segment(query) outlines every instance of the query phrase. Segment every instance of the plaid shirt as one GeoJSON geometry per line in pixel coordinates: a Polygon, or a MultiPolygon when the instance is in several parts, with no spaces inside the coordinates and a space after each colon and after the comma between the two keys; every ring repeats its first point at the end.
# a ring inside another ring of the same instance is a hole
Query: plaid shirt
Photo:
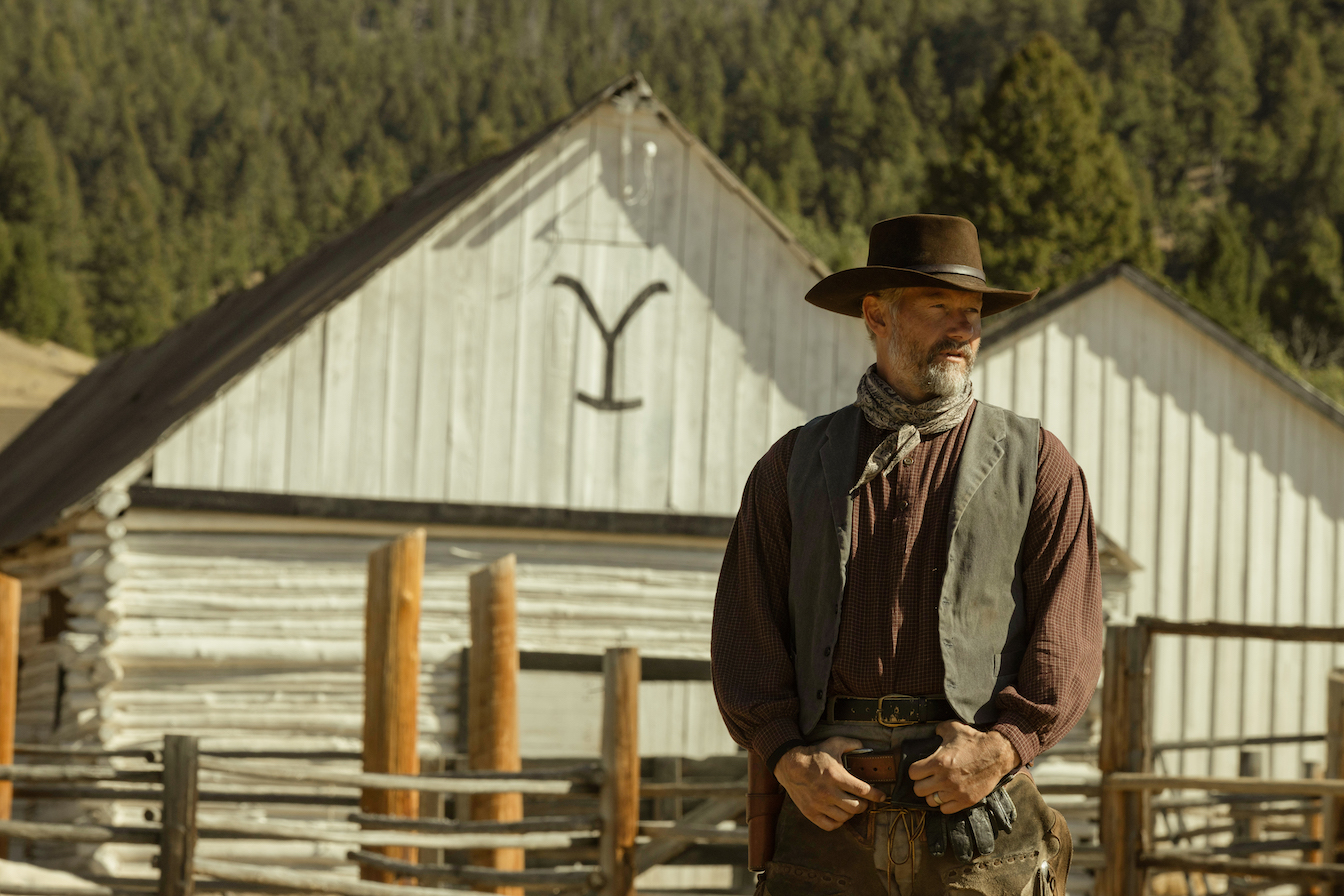
{"type": "MultiPolygon", "coordinates": [[[[827,696],[943,695],[944,665],[939,647],[937,611],[949,541],[947,508],[974,406],[959,427],[925,439],[890,475],[876,477],[856,494],[846,589],[827,696]]],[[[1031,637],[1016,683],[994,696],[999,718],[993,728],[1010,740],[1024,764],[1060,740],[1083,714],[1098,681],[1102,647],[1101,585],[1095,531],[1084,474],[1056,437],[1042,429],[1035,495],[1023,544],[1023,584],[1031,637]]],[[[792,529],[787,496],[787,473],[798,429],[777,441],[757,464],[747,482],[719,577],[712,631],[713,681],[722,714],[733,739],[774,763],[791,747],[805,742],[797,724],[798,702],[787,634],[790,629],[787,597],[792,529]]],[[[854,482],[871,452],[888,433],[862,422],[854,482]]]]}

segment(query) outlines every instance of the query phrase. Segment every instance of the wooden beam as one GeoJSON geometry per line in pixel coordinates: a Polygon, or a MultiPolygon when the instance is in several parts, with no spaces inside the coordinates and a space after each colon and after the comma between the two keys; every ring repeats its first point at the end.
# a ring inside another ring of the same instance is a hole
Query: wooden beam
{"type": "MultiPolygon", "coordinates": [[[[0,575],[0,766],[13,764],[18,692],[18,670],[21,581],[8,576],[0,575]]],[[[13,785],[8,781],[0,781],[0,820],[10,820],[12,811],[13,785]]],[[[0,836],[0,859],[8,858],[8,840],[0,836]]]]}
{"type": "Polygon", "coordinates": [[[604,711],[602,741],[602,754],[605,773],[601,796],[601,812],[604,823],[600,847],[601,865],[605,881],[601,896],[634,896],[635,842],[639,827],[640,768],[638,746],[638,697],[640,670],[638,650],[631,648],[611,648],[606,653],[604,667],[604,711]]]}
{"type": "MultiPolygon", "coordinates": [[[[736,818],[745,814],[745,802],[743,798],[746,788],[745,783],[737,787],[736,792],[730,796],[720,796],[704,800],[696,807],[686,812],[681,820],[684,824],[701,825],[714,825],[720,822],[736,818]]],[[[639,846],[636,852],[635,873],[641,873],[657,865],[665,864],[697,845],[690,838],[662,837],[639,846]]]]}
{"type": "Polygon", "coordinates": [[[159,862],[160,874],[158,896],[194,896],[194,856],[197,838],[198,775],[198,738],[188,736],[170,735],[165,738],[164,755],[162,828],[159,862]]]}
{"type": "MultiPolygon", "coordinates": [[[[1133,793],[1164,790],[1202,790],[1226,794],[1252,794],[1268,799],[1277,798],[1333,796],[1337,798],[1344,797],[1344,780],[1290,778],[1280,779],[1170,775],[1119,772],[1103,776],[1103,792],[1126,792],[1133,793]]],[[[1293,810],[1290,814],[1299,814],[1300,810],[1293,810]]]]}
{"type": "MultiPolygon", "coordinates": [[[[590,783],[576,784],[573,780],[559,779],[530,772],[519,772],[517,778],[471,778],[452,776],[437,778],[392,774],[353,772],[335,769],[304,767],[289,763],[223,759],[215,759],[207,756],[200,759],[201,769],[291,784],[325,785],[457,794],[520,793],[543,795],[592,792],[590,783]]],[[[109,774],[102,777],[134,781],[159,779],[157,772],[125,772],[103,768],[109,774]]],[[[29,767],[0,767],[0,775],[13,774],[16,780],[67,780],[67,778],[21,776],[29,767]]],[[[51,773],[61,773],[67,770],[56,766],[51,773]]]]}
{"type": "Polygon", "coordinates": [[[1344,627],[1292,626],[1211,621],[1195,622],[1185,622],[1142,616],[1136,620],[1136,626],[1144,627],[1152,634],[1164,634],[1211,637],[1255,638],[1280,641],[1344,643],[1344,627]]]}
{"type": "MultiPolygon", "coordinates": [[[[1151,770],[1152,755],[1150,710],[1151,704],[1151,633],[1145,626],[1111,626],[1106,633],[1103,687],[1102,736],[1098,759],[1105,781],[1121,773],[1140,774],[1151,770]]],[[[1098,878],[1097,896],[1138,896],[1143,891],[1145,875],[1135,861],[1136,856],[1150,846],[1149,815],[1150,795],[1142,790],[1129,793],[1102,789],[1100,809],[1101,839],[1106,859],[1098,878]]]]}
{"type": "MultiPolygon", "coordinates": [[[[1338,782],[1344,779],[1344,669],[1334,669],[1329,674],[1327,684],[1327,723],[1325,775],[1327,779],[1338,782]]],[[[1344,819],[1344,795],[1324,795],[1321,812],[1323,833],[1322,863],[1328,864],[1340,861],[1341,823],[1344,819]]],[[[1321,888],[1321,896],[1331,896],[1344,891],[1340,885],[1326,885],[1321,888]]]]}
{"type": "Polygon", "coordinates": [[[1157,853],[1141,855],[1138,859],[1138,866],[1146,868],[1158,868],[1181,871],[1266,878],[1276,880],[1307,882],[1344,879],[1344,864],[1315,864],[1298,862],[1264,861],[1219,857],[1202,855],[1157,853]]]}
{"type": "MultiPolygon", "coordinates": [[[[1127,704],[1124,698],[1124,676],[1125,630],[1116,626],[1107,628],[1103,664],[1101,730],[1098,764],[1103,776],[1122,770],[1128,749],[1129,729],[1127,718],[1127,704]]],[[[1119,791],[1103,791],[1100,796],[1099,816],[1100,838],[1105,859],[1099,871],[1096,886],[1097,896],[1117,896],[1120,864],[1123,860],[1123,840],[1124,820],[1123,797],[1119,791]]]]}
{"type": "Polygon", "coordinates": [[[283,887],[293,890],[345,896],[477,896],[469,890],[404,886],[374,882],[358,881],[339,875],[309,870],[298,871],[223,860],[202,858],[197,860],[198,872],[226,881],[283,887]]]}
{"type": "Polygon", "coordinates": [[[592,890],[600,886],[600,870],[593,867],[542,869],[527,871],[509,871],[465,865],[441,864],[427,864],[411,865],[364,852],[351,852],[346,856],[353,861],[371,864],[409,876],[413,875],[422,881],[497,885],[506,884],[521,886],[582,888],[592,890]]]}
{"type": "Polygon", "coordinates": [[[405,819],[354,813],[347,817],[349,821],[358,823],[367,830],[408,830],[443,833],[570,833],[577,837],[589,836],[587,832],[600,830],[602,823],[600,815],[589,815],[533,817],[518,821],[459,821],[442,818],[405,819]]]}
{"type": "Polygon", "coordinates": [[[0,821],[0,834],[13,839],[78,843],[131,843],[145,845],[159,845],[162,833],[156,828],[144,827],[118,827],[90,824],[68,824],[62,823],[15,821],[0,821]]]}
{"type": "MultiPolygon", "coordinates": [[[[519,656],[517,647],[516,556],[509,554],[472,575],[469,582],[471,645],[469,653],[468,706],[467,726],[469,767],[474,770],[517,771],[521,769],[517,699],[519,656]]],[[[517,821],[523,818],[522,793],[475,795],[470,800],[470,816],[473,821],[517,821]]],[[[470,855],[473,866],[504,871],[522,871],[526,864],[522,848],[477,850],[470,855]]],[[[477,884],[478,889],[513,896],[522,896],[522,887],[477,884]]]]}
{"type": "MultiPolygon", "coordinates": [[[[363,750],[363,769],[368,774],[419,775],[417,714],[418,710],[419,634],[426,535],[424,529],[413,530],[369,555],[365,631],[365,668],[363,750]]],[[[417,818],[420,792],[413,790],[388,790],[368,788],[361,793],[361,812],[417,818]]],[[[396,877],[383,869],[361,866],[362,879],[393,884],[396,877]]],[[[412,862],[418,857],[414,847],[385,847],[382,854],[412,862]]]]}

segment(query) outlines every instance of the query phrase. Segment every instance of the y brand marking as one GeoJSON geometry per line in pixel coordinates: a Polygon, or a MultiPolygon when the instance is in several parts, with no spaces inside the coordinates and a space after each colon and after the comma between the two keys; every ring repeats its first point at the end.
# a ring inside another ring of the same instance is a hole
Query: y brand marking
{"type": "Polygon", "coordinates": [[[645,286],[626,309],[613,329],[608,330],[584,286],[576,280],[564,275],[558,275],[552,285],[566,286],[574,291],[601,333],[605,346],[605,366],[603,395],[600,399],[582,392],[577,393],[578,399],[599,410],[622,411],[637,408],[642,405],[642,398],[618,400],[613,398],[615,354],[616,342],[627,325],[640,308],[655,294],[671,291],[664,282],[658,281],[645,286]]]}

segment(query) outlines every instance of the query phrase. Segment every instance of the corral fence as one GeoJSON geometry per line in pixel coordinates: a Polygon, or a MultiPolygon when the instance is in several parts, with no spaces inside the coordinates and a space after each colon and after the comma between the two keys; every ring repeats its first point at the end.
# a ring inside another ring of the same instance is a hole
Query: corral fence
{"type": "MultiPolygon", "coordinates": [[[[187,896],[197,892],[317,892],[354,896],[480,892],[567,891],[625,896],[639,873],[699,849],[745,855],[746,830],[732,824],[744,811],[745,763],[720,763],[718,780],[683,781],[679,758],[648,760],[652,780],[641,782],[637,700],[644,665],[665,681],[705,677],[703,661],[642,659],[634,648],[612,648],[602,656],[531,655],[528,663],[601,673],[603,685],[601,744],[599,761],[523,765],[518,744],[516,610],[513,556],[504,557],[470,577],[471,648],[464,660],[460,715],[463,754],[422,766],[417,750],[418,633],[425,532],[418,529],[370,554],[365,626],[365,718],[360,753],[204,751],[197,736],[172,733],[159,749],[118,749],[12,744],[19,584],[0,575],[0,857],[8,854],[7,839],[46,844],[135,844],[149,848],[156,877],[129,878],[77,874],[96,887],[88,893],[187,896]],[[14,795],[33,805],[46,802],[145,808],[144,823],[63,823],[10,819],[14,795]],[[292,867],[293,846],[308,844],[358,865],[361,879],[292,867]],[[223,858],[198,854],[197,843],[213,840],[247,844],[223,858]],[[256,818],[257,810],[270,806],[311,821],[256,818]],[[445,798],[452,798],[455,818],[444,818],[445,798]],[[641,798],[655,817],[640,822],[641,798]]],[[[53,896],[64,889],[0,881],[0,894],[53,896]]]]}
{"type": "Polygon", "coordinates": [[[1141,616],[1133,625],[1108,627],[1102,697],[1100,836],[1103,857],[1095,891],[1101,896],[1140,896],[1153,891],[1154,874],[1178,875],[1177,893],[1253,892],[1287,884],[1316,896],[1344,893],[1340,814],[1344,802],[1344,670],[1319,670],[1328,677],[1326,735],[1301,734],[1155,744],[1153,736],[1153,644],[1156,637],[1261,639],[1293,643],[1344,643],[1344,628],[1171,621],[1141,616]],[[1325,740],[1325,765],[1297,778],[1260,778],[1259,756],[1243,748],[1238,778],[1156,773],[1155,758],[1169,751],[1309,743],[1325,740]]]}
{"type": "MultiPolygon", "coordinates": [[[[742,833],[717,827],[722,815],[740,812],[742,784],[647,783],[642,795],[637,740],[639,656],[632,648],[615,648],[604,656],[604,741],[601,762],[568,767],[511,771],[456,771],[409,775],[355,772],[312,765],[312,755],[202,753],[194,736],[168,735],[161,751],[79,752],[80,764],[65,750],[67,763],[0,766],[0,779],[14,783],[27,798],[156,801],[162,809],[143,825],[60,824],[12,820],[0,821],[0,835],[10,838],[79,843],[129,843],[158,845],[158,880],[89,877],[107,895],[155,892],[175,896],[226,889],[243,892],[301,891],[360,896],[467,894],[474,891],[454,887],[484,886],[505,893],[537,888],[627,895],[639,870],[658,863],[661,843],[743,843],[742,833]],[[584,795],[598,799],[599,811],[591,814],[536,816],[513,821],[461,821],[349,812],[345,818],[359,830],[328,830],[294,822],[223,820],[198,825],[198,809],[204,802],[351,805],[355,797],[329,791],[357,789],[362,802],[372,793],[450,794],[457,797],[509,794],[556,799],[584,795]],[[196,852],[201,839],[304,841],[348,846],[348,860],[391,877],[393,882],[358,880],[334,874],[199,857],[196,852]],[[416,851],[564,850],[577,846],[596,846],[597,863],[543,869],[418,862],[416,851]],[[703,820],[693,812],[673,823],[639,822],[640,796],[650,799],[702,797],[711,809],[703,820]],[[212,790],[202,775],[257,781],[247,789],[212,790]],[[113,758],[139,760],[135,768],[116,768],[106,762],[113,758]],[[730,794],[736,811],[725,813],[718,800],[730,794]],[[636,837],[643,834],[643,856],[636,849],[636,837]],[[325,789],[327,793],[300,792],[302,788],[325,789]]],[[[51,896],[51,888],[5,884],[2,892],[19,896],[51,896]]]]}

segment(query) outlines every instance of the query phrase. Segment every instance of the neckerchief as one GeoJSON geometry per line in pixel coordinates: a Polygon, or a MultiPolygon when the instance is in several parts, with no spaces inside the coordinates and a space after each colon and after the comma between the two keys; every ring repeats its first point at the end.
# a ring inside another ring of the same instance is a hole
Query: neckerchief
{"type": "Polygon", "coordinates": [[[858,385],[856,403],[870,424],[879,429],[892,431],[871,454],[857,483],[850,490],[851,494],[880,474],[887,474],[917,446],[923,436],[934,435],[955,428],[964,420],[972,401],[972,387],[969,377],[960,393],[952,396],[939,396],[919,404],[911,404],[903,398],[880,376],[875,364],[870,366],[858,385]]]}

